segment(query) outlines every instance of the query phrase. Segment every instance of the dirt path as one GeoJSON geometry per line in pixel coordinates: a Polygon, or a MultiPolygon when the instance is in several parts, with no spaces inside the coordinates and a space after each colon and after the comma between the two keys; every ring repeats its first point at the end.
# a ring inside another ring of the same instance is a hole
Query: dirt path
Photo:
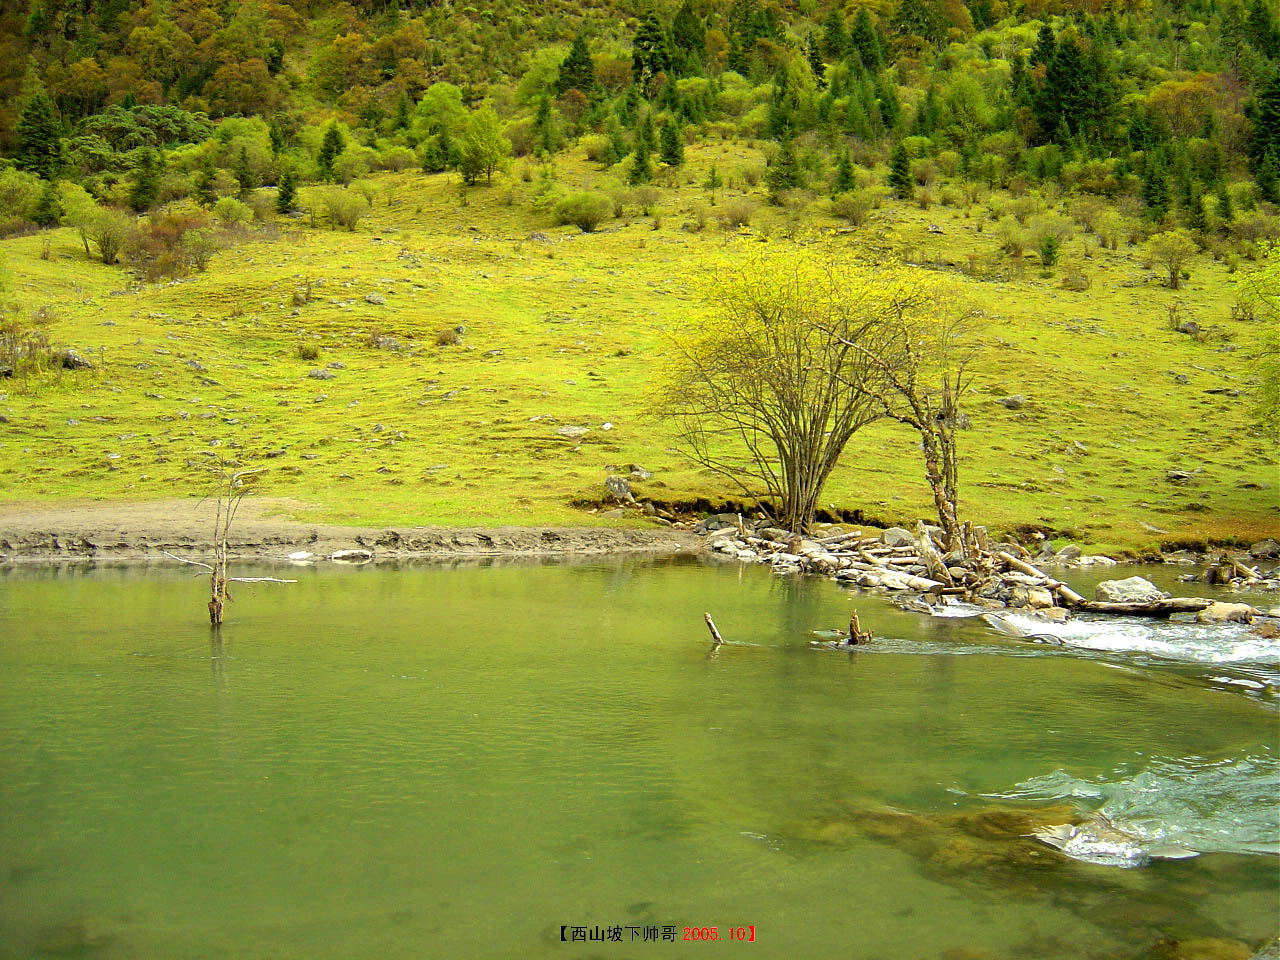
{"type": "MultiPolygon", "coordinates": [[[[374,560],[466,556],[533,556],[602,554],[620,552],[670,553],[697,550],[702,539],[686,531],[661,529],[558,528],[548,527],[448,528],[426,527],[380,528],[313,524],[276,518],[268,515],[301,505],[289,501],[267,498],[245,501],[232,529],[231,547],[239,556],[281,559],[302,550],[324,559],[339,550],[370,550],[374,560]]],[[[16,503],[0,505],[0,560],[165,559],[161,550],[192,557],[211,552],[214,503],[189,499],[127,503],[75,501],[57,505],[16,503]]]]}

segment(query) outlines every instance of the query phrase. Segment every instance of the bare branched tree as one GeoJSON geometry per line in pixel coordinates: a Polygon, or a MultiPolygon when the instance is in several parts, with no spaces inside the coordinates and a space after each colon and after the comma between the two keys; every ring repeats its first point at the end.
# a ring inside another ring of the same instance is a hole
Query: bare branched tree
{"type": "Polygon", "coordinates": [[[265,468],[233,472],[226,469],[220,474],[213,495],[217,497],[214,530],[214,555],[211,563],[190,560],[162,551],[175,560],[202,567],[210,571],[211,598],[208,604],[210,622],[213,627],[220,627],[223,621],[225,604],[233,599],[228,588],[229,583],[252,582],[292,583],[297,581],[265,577],[232,577],[228,576],[229,542],[231,526],[242,503],[265,468]]]}
{"type": "Polygon", "coordinates": [[[884,272],[876,283],[879,321],[871,334],[846,343],[867,365],[861,377],[848,385],[863,394],[885,416],[915,429],[920,437],[926,480],[930,487],[938,519],[950,549],[964,549],[959,509],[956,431],[962,427],[961,401],[972,385],[972,368],[981,348],[977,338],[980,316],[952,286],[921,271],[900,269],[884,272]]]}
{"type": "Polygon", "coordinates": [[[778,522],[799,533],[811,523],[824,485],[853,434],[881,413],[877,397],[860,384],[873,373],[874,352],[857,348],[879,328],[872,287],[853,275],[842,275],[826,261],[788,247],[784,253],[758,252],[719,264],[709,271],[706,292],[707,314],[673,336],[673,362],[660,390],[658,411],[673,422],[678,438],[695,461],[734,482],[748,497],[776,505],[778,522]]]}

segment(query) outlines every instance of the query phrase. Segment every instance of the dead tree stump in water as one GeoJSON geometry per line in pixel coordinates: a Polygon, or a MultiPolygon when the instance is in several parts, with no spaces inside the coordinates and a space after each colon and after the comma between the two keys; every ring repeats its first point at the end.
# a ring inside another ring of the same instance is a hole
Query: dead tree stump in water
{"type": "Polygon", "coordinates": [[[869,643],[874,639],[874,634],[871,630],[862,631],[859,616],[856,610],[852,611],[849,626],[849,637],[848,641],[850,645],[861,645],[869,643]]]}

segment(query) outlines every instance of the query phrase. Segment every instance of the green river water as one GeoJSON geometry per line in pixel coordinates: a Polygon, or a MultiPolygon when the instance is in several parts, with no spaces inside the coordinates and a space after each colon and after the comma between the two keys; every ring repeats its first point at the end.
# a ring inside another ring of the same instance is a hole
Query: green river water
{"type": "Polygon", "coordinates": [[[1004,640],[979,621],[906,614],[869,595],[853,601],[878,638],[875,651],[851,653],[813,647],[811,630],[847,623],[852,593],[830,581],[776,576],[759,566],[617,559],[569,563],[240,569],[300,579],[295,585],[241,585],[218,643],[203,620],[204,580],[168,566],[0,567],[0,957],[179,958],[823,957],[944,960],[1160,957],[1155,944],[1218,936],[1256,946],[1277,933],[1276,700],[1256,687],[1276,674],[1275,646],[1239,657],[1242,630],[1194,636],[1185,655],[1168,655],[1180,634],[1149,636],[1136,624],[1095,651],[1004,640]],[[1130,783],[1132,795],[1172,822],[1189,817],[1215,836],[1203,856],[1128,870],[1079,862],[990,824],[993,809],[1033,818],[1049,806],[1097,807],[1086,785],[1130,783]],[[1075,799],[990,797],[1030,792],[1048,776],[1068,782],[1075,799]],[[622,927],[622,941],[561,942],[576,927],[622,927]],[[729,643],[711,654],[702,612],[711,611],[729,643]],[[717,927],[719,943],[684,942],[684,927],[717,927]],[[648,927],[676,927],[676,941],[644,941],[648,927]],[[1211,796],[1194,793],[1203,770],[1217,777],[1211,796]],[[735,927],[755,927],[754,943],[729,941],[735,927]]]}

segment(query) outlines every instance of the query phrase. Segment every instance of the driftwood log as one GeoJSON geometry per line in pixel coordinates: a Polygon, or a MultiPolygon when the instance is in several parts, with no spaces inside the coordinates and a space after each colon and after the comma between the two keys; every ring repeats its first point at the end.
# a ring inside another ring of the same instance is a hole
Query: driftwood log
{"type": "Polygon", "coordinates": [[[1167,617],[1175,613],[1197,612],[1210,606],[1214,601],[1207,598],[1171,598],[1144,602],[1100,601],[1085,601],[1075,607],[1085,612],[1135,615],[1159,618],[1167,617]]]}

